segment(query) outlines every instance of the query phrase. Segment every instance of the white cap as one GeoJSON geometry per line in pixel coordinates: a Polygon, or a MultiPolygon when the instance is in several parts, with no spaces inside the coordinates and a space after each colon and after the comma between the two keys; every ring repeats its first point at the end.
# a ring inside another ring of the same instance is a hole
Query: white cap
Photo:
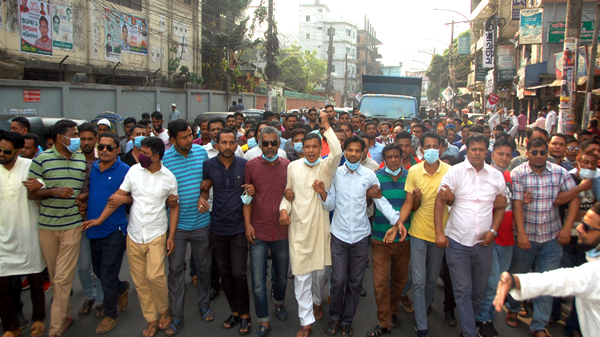
{"type": "Polygon", "coordinates": [[[173,102],[172,107],[176,107],[176,104],[174,103],[173,102]]]}
{"type": "Polygon", "coordinates": [[[100,119],[97,123],[97,125],[105,125],[111,127],[111,125],[108,119],[104,118],[100,119]]]}

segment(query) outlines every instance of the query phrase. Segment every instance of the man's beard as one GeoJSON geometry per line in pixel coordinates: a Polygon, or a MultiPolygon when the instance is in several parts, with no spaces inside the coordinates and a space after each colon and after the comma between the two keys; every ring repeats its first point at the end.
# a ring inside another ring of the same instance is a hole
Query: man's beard
{"type": "Polygon", "coordinates": [[[581,238],[579,238],[577,242],[577,248],[582,251],[586,252],[596,248],[600,245],[599,244],[598,242],[590,244],[586,244],[581,241],[581,238]]]}

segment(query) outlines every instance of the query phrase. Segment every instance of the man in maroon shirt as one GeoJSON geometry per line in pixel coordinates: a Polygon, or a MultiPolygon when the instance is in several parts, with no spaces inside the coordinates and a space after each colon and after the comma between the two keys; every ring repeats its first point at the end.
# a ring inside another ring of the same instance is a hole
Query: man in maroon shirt
{"type": "Polygon", "coordinates": [[[263,154],[247,162],[245,169],[245,183],[254,185],[255,191],[251,203],[244,205],[243,209],[247,240],[250,244],[251,267],[255,309],[260,323],[255,335],[264,336],[271,330],[269,322],[269,314],[266,281],[268,252],[270,249],[272,260],[273,270],[272,277],[273,301],[275,305],[278,319],[283,320],[287,319],[287,313],[283,303],[285,297],[289,260],[288,227],[279,225],[279,206],[282,200],[287,180],[287,168],[290,162],[286,159],[278,156],[279,143],[278,130],[273,127],[265,127],[257,137],[263,154]]]}

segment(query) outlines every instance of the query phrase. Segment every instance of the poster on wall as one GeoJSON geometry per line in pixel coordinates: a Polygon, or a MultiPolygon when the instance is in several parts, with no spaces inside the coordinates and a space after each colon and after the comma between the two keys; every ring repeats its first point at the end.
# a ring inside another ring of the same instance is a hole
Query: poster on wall
{"type": "Polygon", "coordinates": [[[519,39],[519,44],[542,44],[543,20],[543,8],[533,8],[531,9],[522,9],[521,12],[520,28],[519,39]]]}
{"type": "Polygon", "coordinates": [[[520,20],[520,10],[522,9],[526,9],[527,7],[527,0],[512,0],[512,20],[516,20],[516,21],[520,20]]]}
{"type": "Polygon", "coordinates": [[[121,30],[121,52],[147,55],[148,49],[148,40],[147,19],[124,13],[121,13],[121,21],[122,25],[121,30]]]}
{"type": "Polygon", "coordinates": [[[21,47],[21,52],[52,57],[53,53],[52,29],[51,10],[49,1],[40,0],[19,0],[20,27],[21,47]]]}
{"type": "Polygon", "coordinates": [[[3,29],[3,13],[4,11],[2,5],[2,1],[0,1],[0,29],[3,29]]]}
{"type": "Polygon", "coordinates": [[[54,40],[53,41],[53,47],[68,50],[73,50],[73,21],[72,6],[65,2],[55,2],[52,3],[52,24],[54,40]]]}
{"type": "Polygon", "coordinates": [[[105,60],[113,62],[121,62],[121,20],[120,13],[109,8],[105,8],[104,40],[105,60]]]}
{"type": "MultiPolygon", "coordinates": [[[[588,57],[587,46],[581,46],[578,48],[577,71],[577,77],[587,76],[588,64],[588,57]]],[[[562,79],[562,72],[563,66],[564,52],[554,54],[555,60],[555,73],[557,79],[562,79]]]]}
{"type": "Polygon", "coordinates": [[[508,81],[513,79],[516,74],[516,55],[514,45],[502,45],[497,47],[498,59],[497,63],[499,71],[498,76],[498,81],[508,81]]]}

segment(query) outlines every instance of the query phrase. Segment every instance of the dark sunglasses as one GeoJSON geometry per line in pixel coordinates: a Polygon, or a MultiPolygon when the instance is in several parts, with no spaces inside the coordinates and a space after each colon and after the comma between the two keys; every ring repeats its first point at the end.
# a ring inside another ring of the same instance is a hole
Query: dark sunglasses
{"type": "Polygon", "coordinates": [[[533,156],[538,156],[538,154],[542,156],[546,156],[548,153],[548,151],[546,150],[537,151],[539,150],[535,150],[531,151],[531,153],[533,156]]]}
{"type": "Polygon", "coordinates": [[[15,151],[9,150],[8,150],[0,148],[0,152],[2,152],[6,155],[10,155],[15,151]]]}
{"type": "Polygon", "coordinates": [[[582,221],[581,223],[583,224],[583,228],[586,233],[588,233],[590,229],[597,231],[600,231],[600,229],[593,227],[586,223],[582,221]]]}
{"type": "Polygon", "coordinates": [[[317,116],[317,114],[312,113],[310,114],[308,115],[310,116],[317,116]]]}
{"type": "Polygon", "coordinates": [[[580,151],[580,148],[578,147],[568,147],[567,150],[570,151],[580,151]]]}
{"type": "Polygon", "coordinates": [[[277,140],[272,140],[270,141],[262,141],[262,143],[261,143],[263,147],[268,147],[269,145],[269,144],[274,147],[278,147],[279,145],[279,141],[277,140]]]}
{"type": "Polygon", "coordinates": [[[106,147],[106,150],[109,152],[111,152],[116,148],[112,145],[107,145],[99,144],[98,146],[98,150],[101,151],[103,151],[106,147]]]}

